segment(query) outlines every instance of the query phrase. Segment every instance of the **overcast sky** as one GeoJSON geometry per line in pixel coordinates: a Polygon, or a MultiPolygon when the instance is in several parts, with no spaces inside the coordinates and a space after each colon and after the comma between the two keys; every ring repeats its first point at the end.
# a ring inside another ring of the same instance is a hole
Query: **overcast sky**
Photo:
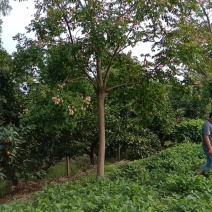
{"type": "MultiPolygon", "coordinates": [[[[28,26],[33,18],[33,14],[35,13],[34,4],[34,0],[29,0],[27,1],[20,1],[22,2],[16,1],[10,1],[10,3],[13,8],[13,9],[8,16],[2,17],[1,17],[3,21],[2,30],[2,38],[3,46],[10,54],[15,51],[16,51],[16,44],[18,43],[11,38],[16,35],[18,33],[26,33],[26,31],[25,27],[28,26]]],[[[141,53],[150,53],[150,44],[144,44],[140,45],[137,45],[132,51],[132,56],[137,56],[138,58],[141,53]]],[[[32,35],[27,34],[27,37],[34,37],[33,33],[32,35]]]]}
{"type": "MultiPolygon", "coordinates": [[[[29,0],[27,1],[21,1],[23,2],[15,1],[10,1],[10,5],[11,5],[13,9],[8,16],[2,17],[1,17],[3,21],[2,30],[2,37],[3,47],[10,53],[11,53],[16,50],[16,44],[18,43],[11,38],[16,35],[18,33],[25,33],[26,31],[25,27],[29,24],[33,18],[33,15],[35,11],[34,8],[34,0],[29,0]]],[[[33,37],[33,34],[29,36],[33,37]]]]}

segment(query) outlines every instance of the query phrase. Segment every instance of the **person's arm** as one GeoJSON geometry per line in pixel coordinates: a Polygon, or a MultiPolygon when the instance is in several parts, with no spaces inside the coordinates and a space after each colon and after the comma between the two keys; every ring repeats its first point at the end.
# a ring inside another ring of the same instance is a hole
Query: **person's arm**
{"type": "Polygon", "coordinates": [[[204,139],[206,146],[207,144],[208,150],[210,155],[212,155],[212,147],[210,143],[210,140],[208,135],[204,135],[204,139]]]}

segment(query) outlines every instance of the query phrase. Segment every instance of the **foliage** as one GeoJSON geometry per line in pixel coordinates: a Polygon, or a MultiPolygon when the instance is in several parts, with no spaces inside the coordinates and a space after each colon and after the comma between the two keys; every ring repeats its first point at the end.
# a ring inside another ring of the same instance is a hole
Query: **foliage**
{"type": "Polygon", "coordinates": [[[174,83],[170,88],[168,92],[168,96],[170,100],[172,108],[177,112],[178,112],[177,117],[177,124],[179,124],[182,120],[186,118],[191,119],[201,119],[208,115],[211,111],[211,96],[210,92],[211,88],[211,82],[209,81],[202,80],[198,80],[197,76],[192,76],[185,75],[185,77],[180,81],[174,83]]]}
{"type": "MultiPolygon", "coordinates": [[[[122,71],[125,71],[129,62],[129,58],[125,64],[119,63],[126,66],[124,70],[116,68],[111,71],[110,80],[116,84],[120,83],[123,78],[133,80],[138,77],[142,78],[142,83],[131,87],[121,89],[108,94],[106,98],[105,110],[106,112],[106,121],[107,143],[106,155],[114,157],[116,153],[119,144],[123,150],[128,145],[131,158],[137,158],[146,157],[153,153],[157,152],[160,148],[164,146],[165,141],[171,134],[176,124],[176,116],[175,112],[172,108],[167,93],[169,89],[169,85],[165,85],[161,82],[157,82],[153,76],[149,75],[147,71],[142,69],[138,62],[136,60],[130,62],[131,72],[122,76],[122,71]]],[[[119,65],[115,63],[114,67],[119,65]]]]}
{"type": "Polygon", "coordinates": [[[97,154],[98,140],[99,135],[98,134],[98,117],[97,113],[96,104],[95,94],[91,94],[88,99],[90,99],[90,100],[89,104],[85,105],[84,106],[84,111],[83,115],[77,118],[75,122],[77,126],[73,129],[72,134],[73,146],[73,151],[76,151],[78,156],[79,155],[88,154],[90,158],[90,163],[94,165],[95,164],[94,155],[97,154]]]}
{"type": "Polygon", "coordinates": [[[161,150],[161,145],[157,135],[147,129],[140,128],[139,131],[135,137],[131,137],[132,135],[128,137],[129,139],[132,138],[131,140],[126,140],[127,145],[128,143],[129,151],[129,158],[132,159],[136,159],[145,158],[155,154],[159,151],[161,150]]]}
{"type": "Polygon", "coordinates": [[[1,180],[0,178],[0,198],[5,196],[6,195],[10,192],[10,189],[11,183],[5,180],[1,180]]]}
{"type": "MultiPolygon", "coordinates": [[[[178,65],[183,62],[192,69],[189,52],[193,52],[192,58],[204,63],[201,55],[208,53],[210,37],[205,32],[205,23],[201,24],[196,17],[187,18],[187,12],[193,15],[195,11],[202,16],[198,3],[193,0],[188,2],[164,1],[153,2],[147,1],[116,1],[112,2],[92,1],[87,2],[75,1],[39,1],[35,2],[37,11],[28,29],[36,33],[36,40],[28,39],[22,35],[17,35],[18,45],[18,52],[14,54],[13,69],[14,79],[19,83],[25,94],[24,109],[13,112],[16,116],[20,112],[22,125],[31,127],[25,138],[31,142],[26,148],[28,152],[28,158],[35,172],[47,168],[65,156],[72,156],[82,153],[84,149],[90,149],[93,155],[99,138],[99,146],[98,174],[103,176],[105,149],[105,129],[104,112],[112,113],[114,102],[107,104],[106,93],[125,86],[134,85],[132,90],[127,89],[115,99],[118,103],[114,116],[108,115],[112,123],[116,123],[117,129],[107,122],[108,130],[108,147],[119,144],[128,144],[133,150],[133,158],[146,157],[159,149],[157,135],[160,139],[162,147],[166,138],[171,134],[176,122],[178,113],[172,107],[172,103],[167,95],[168,86],[164,86],[163,83],[170,83],[174,76],[176,69],[172,68],[166,69],[166,65],[171,61],[171,66],[178,65]],[[158,46],[160,51],[156,58],[156,64],[147,62],[146,66],[132,60],[129,52],[126,56],[122,51],[127,47],[132,46],[141,41],[153,41],[158,40],[158,46]],[[92,85],[97,95],[96,105],[88,111],[83,110],[88,106],[85,101],[91,94],[92,85]],[[199,40],[191,41],[196,28],[203,30],[199,40]],[[149,132],[142,131],[147,128],[151,129],[157,136],[149,132]],[[99,116],[99,125],[95,126],[97,122],[96,112],[99,116]],[[167,27],[171,28],[171,32],[167,32],[167,27]],[[105,105],[111,109],[105,111],[105,105]],[[203,42],[203,34],[207,39],[203,42]],[[121,114],[117,113],[121,107],[121,114]],[[136,88],[135,83],[140,84],[136,88]],[[96,133],[99,126],[99,134],[96,133]],[[80,83],[75,82],[80,79],[80,83]],[[146,138],[150,137],[151,141],[146,138]]],[[[189,115],[201,106],[198,95],[202,93],[198,91],[195,95],[191,95],[186,104],[193,107],[189,110],[189,115]]],[[[11,110],[7,107],[6,112],[11,110]]]]}
{"type": "Polygon", "coordinates": [[[0,168],[0,180],[2,180],[6,178],[5,174],[3,172],[3,168],[0,168]]]}
{"type": "MultiPolygon", "coordinates": [[[[71,159],[70,164],[70,176],[73,176],[90,169],[90,160],[88,156],[89,155],[81,155],[83,156],[76,157],[71,159]]],[[[56,164],[51,166],[42,177],[48,180],[48,179],[52,180],[53,178],[66,177],[67,177],[66,163],[64,158],[56,164]]],[[[4,176],[4,178],[2,180],[0,177],[0,198],[5,196],[11,193],[11,189],[10,191],[11,186],[11,182],[7,181],[4,176]]],[[[39,184],[38,175],[39,173],[31,173],[33,172],[29,173],[29,171],[27,175],[26,172],[22,179],[21,177],[20,184],[26,183],[29,180],[34,180],[38,182],[39,184]],[[37,174],[37,178],[35,175],[37,174]],[[34,177],[34,178],[32,177],[33,175],[34,177]]],[[[0,172],[0,174],[4,174],[2,173],[0,172]]],[[[39,171],[42,172],[42,170],[39,171]]]]}
{"type": "MultiPolygon", "coordinates": [[[[131,112],[126,110],[127,107],[123,107],[121,112],[118,116],[110,114],[107,115],[108,119],[107,120],[107,131],[108,135],[107,142],[106,156],[110,158],[117,155],[117,149],[119,145],[121,149],[122,156],[125,150],[125,159],[129,159],[131,160],[143,158],[148,157],[152,155],[161,150],[161,145],[157,135],[148,129],[143,128],[139,126],[136,116],[134,118],[131,112]]],[[[112,107],[114,112],[117,107],[112,107]]]]}
{"type": "Polygon", "coordinates": [[[155,43],[154,47],[157,46],[158,53],[154,57],[157,64],[162,67],[166,66],[166,71],[175,71],[175,73],[180,75],[184,73],[189,73],[190,76],[196,73],[202,77],[207,78],[210,76],[211,68],[211,60],[210,56],[211,48],[211,33],[212,33],[210,21],[210,14],[212,6],[210,1],[206,0],[207,1],[189,1],[187,5],[183,6],[182,9],[186,12],[181,14],[182,15],[175,18],[178,19],[171,28],[167,29],[166,32],[162,33],[159,41],[155,43]]]}
{"type": "MultiPolygon", "coordinates": [[[[56,80],[62,83],[72,80],[76,78],[80,79],[85,78],[91,83],[97,95],[99,130],[99,154],[98,167],[97,171],[99,175],[104,176],[105,136],[105,119],[104,115],[105,111],[104,104],[106,93],[113,90],[118,87],[125,86],[143,81],[142,74],[138,77],[129,77],[125,73],[134,75],[135,67],[127,66],[123,66],[126,60],[121,57],[122,65],[122,77],[118,84],[113,83],[109,83],[110,75],[114,61],[122,54],[124,49],[128,47],[133,47],[139,42],[155,41],[162,37],[161,34],[166,35],[166,27],[176,27],[181,17],[184,17],[188,11],[192,11],[196,9],[196,2],[192,1],[186,4],[180,2],[164,1],[152,2],[144,0],[138,1],[115,1],[111,2],[103,1],[91,1],[87,2],[75,1],[71,2],[67,1],[36,1],[36,12],[35,17],[28,28],[29,32],[35,32],[36,36],[35,40],[26,39],[20,36],[16,36],[19,41],[18,50],[26,55],[28,65],[21,66],[20,70],[26,71],[26,67],[30,70],[36,67],[41,81],[48,82],[48,77],[51,85],[56,80]],[[38,55],[42,62],[37,61],[38,55]],[[31,56],[32,61],[28,60],[31,56]]],[[[160,75],[160,79],[169,76],[164,71],[153,65],[145,68],[140,65],[138,72],[142,72],[142,69],[147,69],[150,76],[160,75]]],[[[167,124],[160,129],[160,133],[166,136],[170,132],[170,128],[166,131],[167,124]]]]}
{"type": "Polygon", "coordinates": [[[18,126],[19,122],[19,113],[21,110],[19,93],[17,89],[12,71],[12,60],[10,55],[4,49],[0,47],[0,82],[1,80],[0,87],[0,126],[5,125],[12,123],[18,126]]]}
{"type": "MultiPolygon", "coordinates": [[[[1,140],[0,147],[1,154],[0,161],[0,166],[2,169],[2,175],[4,175],[6,180],[11,181],[14,185],[18,185],[18,180],[23,178],[26,179],[33,179],[40,178],[44,175],[47,168],[63,157],[64,157],[65,153],[61,154],[61,149],[57,144],[52,143],[52,139],[49,141],[44,139],[44,142],[49,146],[43,145],[42,139],[38,143],[39,136],[38,133],[36,139],[32,138],[35,134],[32,135],[32,129],[27,128],[23,127],[18,128],[12,125],[9,125],[5,127],[1,127],[0,132],[0,142],[1,140]]],[[[42,135],[41,136],[42,138],[47,139],[49,138],[42,135]]],[[[43,134],[40,130],[39,134],[43,134]]]]}
{"type": "MultiPolygon", "coordinates": [[[[147,125],[146,127],[148,128],[157,135],[161,143],[161,147],[165,147],[165,142],[170,139],[172,133],[174,128],[176,125],[178,117],[178,112],[173,109],[170,99],[168,96],[169,90],[170,90],[170,86],[172,86],[172,81],[171,79],[167,81],[167,84],[164,84],[164,82],[158,83],[155,81],[151,83],[147,84],[147,89],[145,86],[144,90],[147,90],[148,93],[145,95],[143,100],[145,105],[145,109],[146,113],[150,115],[148,118],[148,120],[150,116],[149,124],[147,121],[147,125]],[[150,104],[150,109],[148,109],[148,105],[146,102],[147,100],[150,104]],[[151,92],[154,97],[151,100],[151,92]]],[[[146,115],[145,113],[144,118],[146,115]]]]}
{"type": "Polygon", "coordinates": [[[1,127],[0,130],[0,167],[2,171],[2,175],[5,176],[6,179],[10,181],[15,185],[18,183],[18,178],[19,180],[23,169],[22,164],[23,166],[23,156],[25,152],[25,150],[20,146],[26,141],[22,140],[22,136],[18,133],[18,129],[12,125],[8,125],[7,127],[1,127]]]}
{"type": "Polygon", "coordinates": [[[193,120],[185,121],[184,121],[175,129],[174,136],[177,142],[181,143],[185,141],[185,140],[189,140],[193,142],[200,143],[202,140],[202,126],[204,121],[200,119],[193,120]]]}
{"type": "Polygon", "coordinates": [[[5,211],[70,211],[127,211],[152,211],[156,212],[183,211],[207,212],[211,211],[211,196],[212,192],[211,183],[211,176],[206,177],[200,176],[194,177],[193,173],[205,160],[203,151],[200,144],[189,143],[185,143],[176,147],[168,149],[148,158],[116,166],[108,172],[105,178],[88,177],[88,178],[60,184],[52,183],[46,186],[43,192],[36,193],[29,202],[15,201],[9,204],[4,204],[0,206],[0,210],[5,211]]]}
{"type": "MultiPolygon", "coordinates": [[[[81,155],[83,156],[79,156],[73,159],[71,159],[70,164],[70,175],[73,176],[80,172],[80,171],[84,171],[90,168],[90,160],[88,156],[89,155],[81,155]]],[[[62,161],[53,166],[49,168],[45,177],[46,178],[64,177],[67,176],[66,169],[65,159],[62,160],[62,161]]]]}

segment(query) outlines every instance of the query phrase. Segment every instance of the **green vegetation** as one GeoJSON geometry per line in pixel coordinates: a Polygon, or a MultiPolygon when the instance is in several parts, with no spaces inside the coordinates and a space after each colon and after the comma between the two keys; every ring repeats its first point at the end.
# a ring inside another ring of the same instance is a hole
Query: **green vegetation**
{"type": "MultiPolygon", "coordinates": [[[[75,158],[71,160],[69,166],[70,164],[69,170],[70,168],[70,176],[73,176],[78,174],[79,172],[88,170],[89,168],[90,170],[90,160],[88,156],[89,155],[84,155],[75,158]]],[[[65,159],[55,165],[50,167],[46,172],[43,172],[43,175],[44,179],[52,179],[60,177],[67,177],[67,172],[66,163],[65,159]]],[[[0,180],[0,198],[5,196],[6,195],[10,194],[10,189],[11,185],[12,185],[10,181],[6,180],[0,180]]],[[[30,180],[39,181],[39,179],[37,179],[37,177],[32,178],[32,176],[30,180]]],[[[22,183],[25,183],[25,181],[26,180],[22,179],[22,183]]]]}
{"type": "Polygon", "coordinates": [[[194,173],[205,161],[203,152],[200,144],[189,143],[185,143],[173,148],[170,148],[148,158],[115,166],[109,166],[109,169],[106,168],[106,176],[103,178],[98,178],[93,176],[78,180],[61,184],[53,183],[45,186],[44,191],[37,193],[27,202],[14,201],[9,204],[0,205],[0,211],[25,211],[23,212],[32,211],[72,211],[77,212],[81,211],[88,212],[101,211],[110,212],[121,211],[125,212],[132,211],[155,211],[159,212],[184,211],[209,212],[212,208],[212,178],[210,174],[206,176],[198,176],[194,177],[194,173]]]}
{"type": "Polygon", "coordinates": [[[180,143],[184,142],[185,140],[189,140],[193,142],[200,143],[202,140],[202,136],[201,132],[204,121],[200,119],[195,120],[194,118],[193,120],[185,121],[181,122],[179,126],[176,129],[174,133],[176,141],[180,143]]]}
{"type": "Polygon", "coordinates": [[[0,197],[2,197],[9,193],[10,189],[9,190],[10,184],[10,183],[6,181],[0,181],[0,197]]]}
{"type": "MultiPolygon", "coordinates": [[[[75,158],[74,160],[71,160],[70,167],[70,174],[71,176],[76,175],[79,171],[86,170],[90,168],[90,161],[88,155],[83,155],[83,156],[75,158]]],[[[66,162],[64,161],[63,161],[49,168],[45,177],[46,178],[50,178],[63,177],[67,176],[66,166],[66,162]]]]}
{"type": "MultiPolygon", "coordinates": [[[[18,188],[20,182],[61,177],[66,175],[65,158],[76,158],[69,166],[71,175],[77,174],[79,170],[85,171],[90,164],[97,165],[97,176],[103,178],[92,177],[62,184],[53,183],[45,186],[44,191],[36,194],[27,202],[14,201],[10,204],[0,206],[0,211],[77,211],[112,211],[160,211],[212,211],[211,184],[210,172],[206,177],[193,177],[194,173],[204,162],[204,155],[200,145],[201,125],[211,112],[212,104],[212,83],[211,32],[210,14],[212,7],[211,0],[201,1],[150,1],[144,0],[100,1],[96,0],[84,1],[61,1],[37,0],[35,6],[36,11],[30,24],[27,28],[27,32],[36,34],[34,40],[23,34],[16,34],[17,51],[10,55],[0,46],[0,181],[0,194],[5,195],[10,184],[18,188]],[[146,41],[152,43],[151,50],[146,54],[138,58],[133,56],[131,50],[139,43],[144,50],[146,41]],[[138,160],[117,166],[104,163],[107,158],[138,160]],[[164,150],[168,146],[177,146],[164,150]]],[[[7,3],[0,6],[0,13],[4,14],[9,8],[7,3]]]]}

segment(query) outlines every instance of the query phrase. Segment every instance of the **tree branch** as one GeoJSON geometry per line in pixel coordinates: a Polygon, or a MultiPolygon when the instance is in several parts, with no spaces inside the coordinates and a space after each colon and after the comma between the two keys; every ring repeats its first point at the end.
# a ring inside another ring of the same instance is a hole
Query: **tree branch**
{"type": "Polygon", "coordinates": [[[212,29],[209,16],[206,11],[202,4],[201,3],[201,7],[205,16],[206,16],[208,27],[209,32],[212,33],[212,29]]]}
{"type": "Polygon", "coordinates": [[[199,69],[203,75],[207,78],[208,78],[208,76],[205,72],[200,66],[198,63],[196,63],[199,69]]]}
{"type": "Polygon", "coordinates": [[[93,79],[89,74],[88,72],[85,72],[85,74],[87,78],[88,81],[93,85],[95,90],[97,89],[97,85],[95,83],[93,79]]]}
{"type": "Polygon", "coordinates": [[[104,87],[106,87],[106,84],[109,72],[114,58],[115,58],[116,53],[117,54],[119,47],[118,45],[114,52],[111,58],[108,66],[106,72],[103,83],[104,87]]]}
{"type": "Polygon", "coordinates": [[[134,86],[132,85],[142,84],[140,82],[138,83],[124,83],[110,88],[106,89],[106,92],[110,92],[119,88],[123,87],[134,86]]]}
{"type": "MultiPolygon", "coordinates": [[[[69,22],[66,15],[64,14],[63,13],[63,18],[67,27],[70,40],[71,40],[71,44],[74,44],[74,42],[70,26],[69,27],[69,22]]],[[[92,83],[91,84],[95,87],[93,88],[97,89],[97,87],[93,79],[89,74],[88,72],[89,72],[86,68],[85,71],[85,76],[86,76],[88,81],[92,83]]],[[[73,54],[74,58],[75,61],[78,67],[79,69],[80,67],[80,65],[77,59],[76,54],[73,54]]],[[[60,10],[62,10],[61,6],[59,4],[57,5],[60,10]]],[[[83,7],[82,3],[81,6],[83,7]]]]}

